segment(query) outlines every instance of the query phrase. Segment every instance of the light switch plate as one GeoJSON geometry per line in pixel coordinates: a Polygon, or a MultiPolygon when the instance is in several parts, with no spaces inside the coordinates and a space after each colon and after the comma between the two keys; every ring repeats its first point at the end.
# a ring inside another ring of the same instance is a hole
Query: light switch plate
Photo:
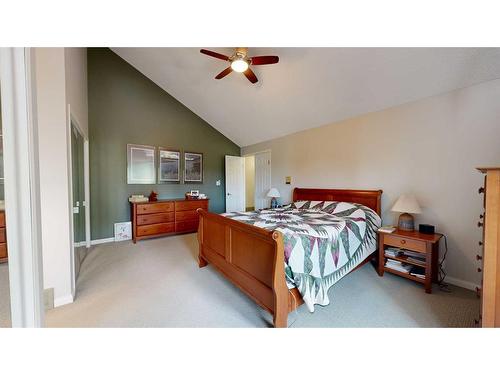
{"type": "Polygon", "coordinates": [[[221,184],[221,180],[217,180],[216,182],[216,186],[220,186],[221,184]]]}
{"type": "Polygon", "coordinates": [[[291,176],[286,176],[285,179],[285,184],[289,184],[287,185],[291,184],[291,176]]]}

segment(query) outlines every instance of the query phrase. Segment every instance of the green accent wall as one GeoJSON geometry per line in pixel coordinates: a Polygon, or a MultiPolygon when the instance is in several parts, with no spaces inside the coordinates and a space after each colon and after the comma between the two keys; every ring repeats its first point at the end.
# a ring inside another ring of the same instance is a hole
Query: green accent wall
{"type": "Polygon", "coordinates": [[[88,85],[91,207],[91,239],[109,238],[114,236],[114,223],[131,220],[128,198],[131,194],[143,194],[147,197],[152,190],[158,191],[159,198],[181,198],[188,190],[199,190],[210,198],[209,210],[220,213],[225,211],[224,185],[224,155],[240,155],[240,148],[109,49],[105,48],[88,48],[88,85]],[[204,184],[182,184],[127,185],[127,144],[137,144],[171,148],[183,151],[202,152],[204,157],[204,184]],[[216,187],[216,180],[221,180],[221,185],[216,187]]]}

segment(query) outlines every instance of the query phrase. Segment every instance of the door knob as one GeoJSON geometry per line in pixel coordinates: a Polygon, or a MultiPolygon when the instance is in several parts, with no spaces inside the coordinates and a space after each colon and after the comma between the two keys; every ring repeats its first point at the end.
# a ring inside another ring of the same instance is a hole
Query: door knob
{"type": "Polygon", "coordinates": [[[232,194],[231,193],[227,193],[227,196],[231,196],[232,194]]]}

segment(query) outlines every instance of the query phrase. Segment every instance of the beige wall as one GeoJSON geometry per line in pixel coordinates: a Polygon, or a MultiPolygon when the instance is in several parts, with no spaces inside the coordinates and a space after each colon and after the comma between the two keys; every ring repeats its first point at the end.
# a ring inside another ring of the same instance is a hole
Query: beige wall
{"type": "Polygon", "coordinates": [[[255,193],[255,158],[253,155],[245,158],[245,182],[246,188],[245,192],[246,196],[246,202],[245,207],[255,207],[255,201],[254,197],[255,193]]]}
{"type": "Polygon", "coordinates": [[[66,87],[66,102],[70,105],[71,113],[86,138],[88,138],[88,105],[87,82],[87,48],[65,48],[65,65],[66,87]]]}
{"type": "Polygon", "coordinates": [[[482,197],[476,191],[482,184],[482,175],[474,169],[478,166],[500,165],[500,79],[460,90],[318,128],[305,131],[243,148],[242,155],[268,149],[272,150],[272,185],[278,188],[283,197],[283,203],[291,199],[292,187],[356,188],[363,189],[383,189],[382,205],[384,225],[395,223],[397,215],[390,212],[390,208],[401,193],[414,192],[422,207],[424,213],[416,216],[417,223],[428,223],[436,225],[438,231],[448,235],[449,251],[446,264],[449,281],[471,288],[480,281],[475,258],[481,233],[476,224],[482,209],[482,197]],[[285,176],[292,176],[292,185],[285,185],[285,176]]]}
{"type": "Polygon", "coordinates": [[[54,288],[54,305],[61,305],[72,301],[72,282],[71,243],[72,233],[70,227],[70,202],[68,129],[67,118],[67,104],[71,103],[72,114],[86,133],[88,128],[86,70],[86,54],[81,52],[82,49],[72,49],[68,52],[63,48],[35,48],[36,72],[36,83],[38,118],[41,212],[42,226],[43,265],[44,289],[54,288]]]}

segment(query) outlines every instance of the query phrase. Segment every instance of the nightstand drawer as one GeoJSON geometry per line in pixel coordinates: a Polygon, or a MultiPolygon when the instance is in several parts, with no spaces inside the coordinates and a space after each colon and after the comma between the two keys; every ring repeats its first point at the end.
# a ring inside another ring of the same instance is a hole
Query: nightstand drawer
{"type": "Polygon", "coordinates": [[[396,247],[402,248],[419,252],[424,253],[426,252],[426,245],[425,241],[420,241],[407,238],[403,238],[396,236],[391,235],[387,233],[384,237],[384,244],[396,247]]]}

